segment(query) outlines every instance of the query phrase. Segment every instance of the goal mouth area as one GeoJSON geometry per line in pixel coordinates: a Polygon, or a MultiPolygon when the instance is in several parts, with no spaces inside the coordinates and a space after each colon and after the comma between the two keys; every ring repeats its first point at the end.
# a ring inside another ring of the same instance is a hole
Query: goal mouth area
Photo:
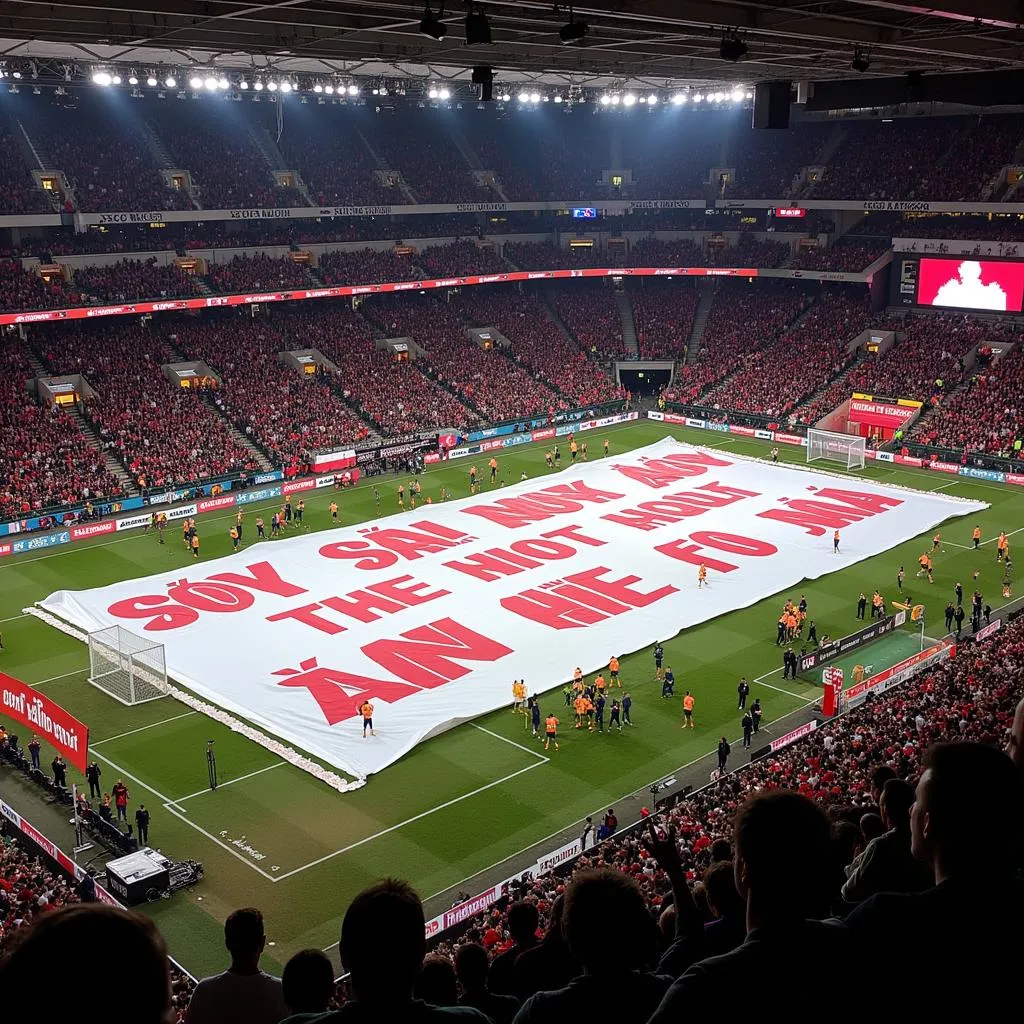
{"type": "Polygon", "coordinates": [[[818,461],[830,461],[842,464],[848,469],[863,469],[866,462],[866,437],[812,428],[808,430],[807,438],[806,459],[807,463],[818,461]]]}
{"type": "Polygon", "coordinates": [[[133,633],[118,624],[88,634],[86,638],[89,654],[89,671],[86,681],[125,706],[132,706],[156,700],[169,695],[164,645],[133,633]]]}

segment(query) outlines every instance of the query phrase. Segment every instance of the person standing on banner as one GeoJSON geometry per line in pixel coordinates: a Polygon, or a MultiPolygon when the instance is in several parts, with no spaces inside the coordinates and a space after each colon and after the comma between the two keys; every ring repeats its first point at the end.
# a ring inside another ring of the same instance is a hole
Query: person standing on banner
{"type": "Polygon", "coordinates": [[[140,846],[148,846],[148,828],[150,820],[150,812],[146,809],[144,804],[140,804],[136,812],[135,817],[138,839],[140,846]]]}
{"type": "Polygon", "coordinates": [[[100,783],[100,779],[102,772],[95,760],[88,765],[86,772],[86,776],[89,783],[89,798],[100,798],[102,794],[100,783]]]}
{"type": "Polygon", "coordinates": [[[374,707],[372,703],[368,701],[364,701],[359,708],[359,712],[362,717],[362,722],[363,728],[362,732],[363,738],[366,738],[367,729],[369,729],[371,736],[375,736],[375,731],[373,723],[373,713],[374,707]]]}
{"type": "Polygon", "coordinates": [[[836,554],[840,553],[840,531],[836,529],[833,536],[833,550],[836,554]]]}

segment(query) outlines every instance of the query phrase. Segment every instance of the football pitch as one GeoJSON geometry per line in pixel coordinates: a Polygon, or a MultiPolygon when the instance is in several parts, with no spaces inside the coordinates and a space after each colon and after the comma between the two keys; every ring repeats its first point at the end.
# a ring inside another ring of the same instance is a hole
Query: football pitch
{"type": "MultiPolygon", "coordinates": [[[[269,943],[265,965],[275,972],[298,949],[336,944],[342,915],[353,894],[384,873],[409,878],[426,900],[457,886],[475,892],[471,879],[712,751],[723,733],[733,742],[739,735],[735,685],[742,674],[764,706],[766,724],[804,706],[821,694],[815,678],[783,679],[775,626],[783,600],[805,596],[819,635],[840,637],[856,630],[856,596],[879,589],[889,603],[898,596],[895,573],[901,564],[907,568],[906,590],[927,607],[928,635],[942,635],[942,609],[959,580],[968,596],[977,585],[993,608],[1001,603],[994,539],[1001,529],[1013,535],[1024,520],[1024,492],[1004,486],[872,462],[857,474],[883,482],[989,502],[989,510],[945,524],[933,585],[915,577],[917,558],[931,543],[931,534],[683,632],[665,644],[667,664],[675,670],[677,700],[661,700],[650,649],[622,659],[622,685],[633,696],[633,729],[601,734],[574,731],[559,688],[542,701],[563,720],[559,751],[546,751],[511,710],[496,711],[427,741],[354,792],[339,794],[256,744],[169,698],[127,708],[87,684],[87,647],[21,611],[56,590],[92,588],[195,564],[172,526],[162,547],[154,534],[130,533],[0,562],[0,669],[38,687],[91,726],[91,756],[100,762],[104,792],[120,777],[129,786],[131,813],[142,802],[151,810],[150,842],[172,857],[201,859],[207,878],[196,889],[144,908],[157,920],[176,959],[197,976],[224,968],[221,922],[237,906],[258,905],[266,917],[269,943]],[[682,731],[679,700],[685,688],[696,695],[695,729],[682,731]],[[205,752],[208,740],[215,740],[220,787],[209,790],[205,752]],[[971,549],[970,532],[977,523],[986,541],[977,553],[971,549]]],[[[614,455],[669,437],[738,454],[765,457],[770,443],[641,421],[586,436],[597,458],[606,435],[614,455]]],[[[67,851],[73,840],[66,813],[48,806],[40,791],[6,769],[0,773],[0,793],[67,851]]],[[[377,478],[339,497],[345,525],[376,518],[370,482],[382,486],[382,515],[398,513],[393,481],[377,478]]],[[[507,481],[545,476],[543,445],[522,445],[497,454],[507,481]]],[[[918,649],[919,635],[908,631],[882,640],[847,660],[880,668],[918,649]]],[[[199,517],[204,559],[228,554],[233,510],[199,517]]],[[[442,485],[459,498],[468,494],[466,462],[433,467],[422,477],[423,494],[437,499],[442,485]]],[[[304,494],[309,528],[329,531],[331,490],[304,494]]],[[[804,462],[804,449],[781,446],[781,461],[804,462]]],[[[276,503],[248,507],[248,526],[259,512],[267,519],[276,503]]],[[[829,557],[831,538],[822,539],[822,559],[829,557]]],[[[568,680],[574,665],[559,665],[568,680]]],[[[814,467],[844,472],[828,462],[814,467]]],[[[556,642],[549,657],[560,660],[556,642]]]]}

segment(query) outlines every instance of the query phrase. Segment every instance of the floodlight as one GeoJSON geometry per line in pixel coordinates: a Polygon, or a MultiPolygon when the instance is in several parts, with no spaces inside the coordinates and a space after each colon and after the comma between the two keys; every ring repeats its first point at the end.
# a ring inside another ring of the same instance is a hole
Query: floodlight
{"type": "Polygon", "coordinates": [[[92,80],[94,84],[105,87],[110,85],[112,80],[111,75],[107,72],[100,71],[93,73],[92,80]]]}
{"type": "Polygon", "coordinates": [[[156,87],[158,83],[156,78],[151,74],[147,79],[147,86],[152,87],[150,88],[156,87]]]}

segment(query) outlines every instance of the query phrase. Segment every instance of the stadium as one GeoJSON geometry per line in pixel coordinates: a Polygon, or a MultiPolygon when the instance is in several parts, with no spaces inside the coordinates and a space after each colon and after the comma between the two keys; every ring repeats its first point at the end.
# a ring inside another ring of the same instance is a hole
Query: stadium
{"type": "Polygon", "coordinates": [[[981,1010],[1005,1008],[1024,897],[1024,607],[1013,564],[1024,515],[1024,71],[1015,6],[994,0],[920,8],[894,3],[426,2],[166,3],[155,11],[63,0],[7,5],[0,56],[0,989],[11,1019],[66,1012],[54,968],[117,972],[119,1007],[80,992],[84,1021],[471,1021],[526,1024],[603,1015],[616,1024],[663,1024],[729,1004],[743,989],[797,1011],[844,1015],[844,979],[894,967],[884,1015],[938,1012],[948,995],[923,980],[955,975],[981,1010]]]}

